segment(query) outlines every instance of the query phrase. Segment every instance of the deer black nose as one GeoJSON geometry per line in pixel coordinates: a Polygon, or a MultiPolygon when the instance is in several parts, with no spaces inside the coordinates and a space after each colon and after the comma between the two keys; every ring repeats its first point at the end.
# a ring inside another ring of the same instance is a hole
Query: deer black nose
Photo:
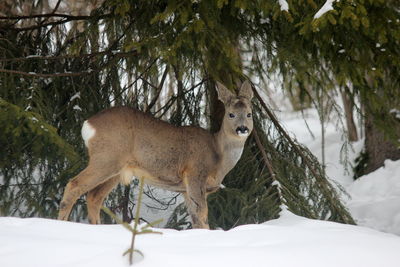
{"type": "Polygon", "coordinates": [[[237,127],[236,132],[238,135],[243,134],[248,134],[249,132],[249,131],[248,127],[242,125],[242,126],[237,127]]]}

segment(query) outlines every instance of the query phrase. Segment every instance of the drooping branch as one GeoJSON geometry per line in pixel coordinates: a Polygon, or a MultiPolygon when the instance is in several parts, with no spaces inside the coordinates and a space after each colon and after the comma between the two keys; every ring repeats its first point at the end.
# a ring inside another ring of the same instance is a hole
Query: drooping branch
{"type": "MultiPolygon", "coordinates": [[[[326,192],[330,192],[334,195],[337,193],[332,192],[332,188],[328,188],[328,184],[323,181],[324,178],[319,175],[318,172],[305,154],[292,139],[289,135],[283,128],[275,116],[265,103],[257,91],[253,88],[254,94],[264,110],[276,128],[289,143],[295,151],[302,159],[314,178],[315,178],[318,185],[322,190],[326,192]]],[[[329,202],[335,210],[342,210],[338,207],[338,203],[328,194],[327,194],[329,202]]],[[[349,216],[345,216],[347,217],[342,216],[342,219],[346,222],[351,224],[355,224],[354,220],[349,216]]]]}
{"type": "Polygon", "coordinates": [[[269,117],[278,130],[292,146],[305,162],[314,176],[318,176],[316,172],[309,162],[307,157],[304,154],[297,146],[286,131],[283,128],[275,116],[267,106],[264,101],[258,93],[257,90],[253,89],[254,94],[269,117]]]}
{"type": "Polygon", "coordinates": [[[264,162],[267,167],[269,172],[271,175],[273,181],[276,181],[276,176],[271,163],[268,158],[267,154],[263,146],[259,137],[256,129],[253,129],[252,134],[255,140],[257,146],[260,151],[264,162]]]}

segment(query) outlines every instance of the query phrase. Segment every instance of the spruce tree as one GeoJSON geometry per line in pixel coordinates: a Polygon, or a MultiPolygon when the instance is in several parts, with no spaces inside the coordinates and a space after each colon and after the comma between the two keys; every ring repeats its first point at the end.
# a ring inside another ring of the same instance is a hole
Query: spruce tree
{"type": "Polygon", "coordinates": [[[315,16],[318,9],[322,7],[325,1],[297,1],[290,4],[289,12],[295,26],[282,32],[280,37],[283,41],[277,42],[279,67],[289,88],[298,87],[310,96],[310,90],[305,89],[304,84],[311,88],[311,96],[321,89],[325,91],[330,90],[341,91],[358,106],[358,110],[364,118],[365,140],[365,148],[357,169],[357,176],[370,172],[383,165],[385,159],[400,159],[400,151],[397,147],[400,133],[399,122],[395,115],[400,106],[399,73],[399,55],[400,22],[399,5],[397,1],[334,1],[332,9],[318,17],[315,16]]]}
{"type": "MultiPolygon", "coordinates": [[[[215,93],[215,80],[222,81],[232,90],[243,80],[256,78],[261,81],[254,86],[255,92],[263,93],[272,74],[281,76],[286,90],[297,90],[299,98],[315,100],[315,96],[342,90],[357,104],[356,97],[360,98],[363,106],[360,110],[371,116],[374,126],[396,140],[396,130],[385,127],[389,120],[394,123],[396,119],[390,111],[398,110],[399,22],[396,1],[335,1],[332,10],[317,18],[313,18],[325,1],[289,1],[288,8],[282,7],[279,1],[188,1],[150,1],[108,0],[88,15],[59,14],[56,10],[40,13],[5,15],[0,20],[0,41],[0,86],[2,103],[19,111],[30,112],[43,123],[56,127],[56,136],[51,132],[45,143],[33,139],[29,143],[17,133],[27,131],[26,136],[36,136],[35,130],[20,123],[13,123],[14,118],[0,114],[1,128],[14,127],[1,136],[1,142],[9,144],[0,172],[3,180],[1,187],[2,214],[13,215],[55,217],[63,186],[72,176],[85,166],[85,151],[80,135],[80,126],[85,119],[103,109],[115,105],[132,106],[177,125],[199,125],[215,131],[219,126],[222,110],[215,93]],[[36,194],[51,204],[42,213],[32,194],[36,194]],[[42,145],[53,148],[54,152],[46,154],[34,147],[42,145]],[[23,207],[22,202],[31,203],[30,213],[23,207]],[[34,186],[29,178],[35,173],[38,178],[34,186]],[[391,99],[393,104],[387,110],[386,99],[391,99]],[[375,110],[380,110],[388,116],[377,116],[375,110]],[[33,193],[20,195],[18,189],[33,193]],[[12,153],[13,147],[19,147],[18,154],[12,153]],[[11,162],[23,162],[17,166],[12,166],[11,162]],[[10,203],[6,210],[3,203],[10,203]],[[72,27],[78,21],[80,26],[72,27]]],[[[278,216],[282,208],[309,217],[352,223],[352,219],[339,200],[336,186],[331,183],[315,157],[305,148],[292,139],[279,124],[265,99],[258,95],[254,102],[256,128],[245,149],[241,160],[224,181],[225,188],[210,197],[210,223],[215,227],[229,228],[239,224],[264,221],[278,216]]],[[[106,201],[115,213],[123,213],[126,220],[131,219],[133,185],[126,188],[119,186],[106,201]]],[[[76,207],[72,218],[79,220],[85,218],[84,198],[76,207]]],[[[169,222],[185,224],[175,213],[169,222]]]]}

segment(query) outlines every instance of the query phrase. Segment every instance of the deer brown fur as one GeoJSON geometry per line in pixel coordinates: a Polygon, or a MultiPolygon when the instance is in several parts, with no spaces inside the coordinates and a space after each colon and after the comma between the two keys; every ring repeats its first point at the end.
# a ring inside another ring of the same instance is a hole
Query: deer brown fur
{"type": "Polygon", "coordinates": [[[81,195],[87,193],[88,216],[91,223],[100,223],[100,208],[105,198],[118,183],[129,183],[133,177],[143,177],[146,183],[169,190],[183,193],[188,211],[192,218],[194,228],[208,228],[208,218],[207,195],[217,190],[226,174],[233,168],[241,156],[244,144],[253,127],[251,108],[252,89],[250,84],[247,80],[242,85],[238,96],[231,93],[224,85],[217,83],[218,94],[219,98],[225,105],[225,115],[219,132],[212,134],[202,128],[189,126],[177,127],[134,109],[126,107],[116,107],[105,110],[87,120],[82,127],[82,135],[89,152],[89,163],[87,167],[67,184],[61,204],[58,219],[67,220],[74,204],[81,195]]]}

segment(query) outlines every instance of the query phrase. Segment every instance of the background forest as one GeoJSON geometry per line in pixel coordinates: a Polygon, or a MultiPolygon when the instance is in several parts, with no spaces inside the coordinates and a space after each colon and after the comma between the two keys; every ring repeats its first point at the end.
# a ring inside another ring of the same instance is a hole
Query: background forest
{"type": "MultiPolygon", "coordinates": [[[[255,94],[253,102],[255,129],[248,141],[240,161],[223,182],[225,187],[209,197],[211,227],[231,228],[239,224],[263,222],[276,217],[285,208],[301,216],[348,223],[355,222],[339,199],[340,187],[326,177],[324,155],[320,163],[311,152],[291,137],[274,115],[280,109],[270,98],[272,85],[285,93],[294,111],[313,107],[317,109],[322,131],[334,113],[342,119],[338,127],[345,133],[344,148],[361,137],[365,138],[363,151],[353,164],[356,178],[380,168],[386,159],[400,159],[399,141],[400,127],[400,5],[394,0],[285,1],[281,0],[194,1],[74,0],[69,1],[45,0],[27,1],[0,0],[0,216],[10,216],[55,218],[64,187],[69,180],[86,166],[87,156],[80,133],[82,122],[106,107],[122,105],[131,106],[176,125],[199,125],[213,132],[218,131],[224,110],[215,92],[215,81],[220,81],[234,91],[246,78],[252,81],[255,94]],[[356,116],[362,119],[360,127],[353,121],[356,116]]],[[[147,187],[145,192],[155,210],[173,209],[164,220],[168,227],[180,229],[190,227],[184,206],[179,204],[179,196],[147,187]]],[[[126,221],[132,221],[135,204],[134,192],[137,185],[134,181],[130,186],[118,186],[104,204],[126,221]]],[[[85,198],[80,198],[72,214],[72,221],[85,221],[87,217],[85,198]]],[[[102,221],[113,222],[105,213],[102,221]]],[[[326,142],[322,137],[322,152],[326,142]]]]}

